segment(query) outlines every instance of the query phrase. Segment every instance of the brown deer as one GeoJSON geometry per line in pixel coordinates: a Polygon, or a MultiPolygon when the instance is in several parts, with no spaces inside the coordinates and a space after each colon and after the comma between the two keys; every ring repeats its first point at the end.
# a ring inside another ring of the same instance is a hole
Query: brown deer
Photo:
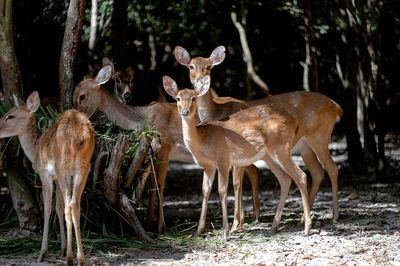
{"type": "Polygon", "coordinates": [[[67,110],[59,117],[53,125],[46,129],[40,137],[37,132],[35,114],[39,107],[40,101],[38,93],[34,91],[28,98],[26,104],[20,104],[14,96],[15,106],[0,119],[0,138],[17,136],[26,155],[32,163],[33,168],[39,175],[41,180],[44,209],[44,223],[42,244],[38,261],[42,261],[48,248],[49,221],[52,209],[53,180],[56,186],[56,212],[58,216],[61,234],[61,245],[63,252],[67,251],[67,265],[73,265],[72,240],[72,224],[74,227],[77,246],[77,258],[80,265],[86,264],[81,240],[80,225],[80,203],[82,194],[90,169],[90,160],[95,146],[95,134],[91,124],[86,115],[74,110],[67,110]],[[67,229],[67,240],[65,236],[64,215],[67,229]]]}
{"type": "Polygon", "coordinates": [[[114,82],[113,94],[118,100],[120,102],[124,104],[128,104],[132,99],[132,97],[134,89],[133,82],[134,72],[133,68],[129,66],[126,69],[120,70],[115,71],[114,63],[109,59],[105,57],[102,61],[102,65],[104,66],[109,65],[112,67],[113,71],[112,79],[114,82]]]}
{"type": "Polygon", "coordinates": [[[223,238],[227,238],[229,229],[226,201],[229,169],[233,166],[238,166],[242,167],[250,165],[257,160],[264,160],[269,166],[276,167],[278,180],[286,194],[282,196],[273,222],[279,224],[282,211],[290,186],[290,179],[294,180],[301,193],[305,217],[305,233],[309,234],[311,226],[309,203],[306,174],[294,163],[291,157],[291,151],[301,137],[298,133],[298,126],[294,118],[283,108],[275,104],[268,104],[251,107],[235,113],[220,121],[211,121],[199,126],[197,124],[197,99],[209,90],[210,82],[210,76],[205,76],[199,79],[194,90],[184,89],[179,91],[175,81],[164,75],[163,82],[165,91],[176,99],[178,112],[182,119],[182,130],[185,144],[192,154],[198,164],[204,169],[203,180],[203,193],[202,210],[197,231],[198,235],[204,230],[208,199],[216,170],[218,171],[218,187],[222,209],[223,219],[223,238]]]}
{"type": "MultiPolygon", "coordinates": [[[[247,106],[254,106],[262,104],[273,104],[282,108],[286,109],[295,120],[298,126],[298,133],[300,137],[299,141],[294,149],[300,153],[306,166],[310,172],[312,179],[312,185],[310,193],[310,206],[312,206],[321,183],[324,176],[324,172],[318,160],[318,158],[323,167],[327,172],[331,182],[333,203],[333,221],[337,220],[339,216],[338,205],[338,172],[337,167],[330,154],[328,148],[328,144],[335,124],[340,118],[343,112],[339,105],[335,103],[327,97],[321,94],[301,91],[286,93],[251,101],[244,101],[247,106]]],[[[225,46],[216,47],[208,58],[201,57],[191,58],[187,50],[182,47],[178,46],[174,50],[174,54],[177,61],[181,64],[189,68],[190,79],[192,84],[196,84],[202,77],[209,75],[213,67],[223,62],[225,58],[225,46]]],[[[213,98],[210,92],[208,91],[198,98],[198,113],[201,121],[206,122],[222,119],[244,108],[236,103],[226,103],[217,98],[213,98]]]]}
{"type": "MultiPolygon", "coordinates": [[[[163,203],[164,192],[169,160],[174,160],[184,162],[193,163],[192,156],[185,146],[183,141],[180,118],[174,103],[169,103],[155,102],[145,106],[131,106],[122,104],[109,94],[101,85],[107,82],[111,77],[113,70],[111,66],[105,65],[99,72],[95,78],[84,80],[77,85],[75,89],[73,100],[75,108],[85,113],[90,117],[97,109],[106,115],[110,121],[122,128],[130,130],[136,130],[142,128],[145,122],[149,122],[151,126],[161,134],[162,145],[157,155],[158,162],[156,166],[156,175],[159,187],[159,193],[158,226],[157,231],[161,232],[164,226],[163,203]]],[[[258,178],[257,173],[252,169],[246,169],[246,172],[252,182],[252,186],[256,186],[256,195],[258,198],[258,178]]],[[[153,214],[155,203],[155,194],[153,191],[148,210],[148,216],[149,220],[153,220],[153,214]]],[[[259,205],[254,205],[254,211],[258,218],[259,212],[259,205]]]]}

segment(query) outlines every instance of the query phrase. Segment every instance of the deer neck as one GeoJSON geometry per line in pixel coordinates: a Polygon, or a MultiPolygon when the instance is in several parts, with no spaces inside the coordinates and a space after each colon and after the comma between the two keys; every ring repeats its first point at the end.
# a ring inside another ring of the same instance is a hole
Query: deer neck
{"type": "Polygon", "coordinates": [[[36,126],[36,120],[34,116],[34,114],[27,125],[27,129],[24,133],[19,135],[18,137],[22,148],[23,149],[25,154],[31,162],[33,164],[31,165],[35,165],[38,152],[37,146],[38,140],[38,134],[36,126]]]}
{"type": "Polygon", "coordinates": [[[200,144],[202,143],[201,138],[201,137],[198,131],[197,124],[198,121],[195,115],[191,115],[193,116],[186,117],[182,117],[182,129],[183,139],[186,146],[195,158],[196,162],[197,161],[199,160],[197,159],[201,153],[200,152],[200,144]]]}
{"type": "Polygon", "coordinates": [[[100,90],[102,104],[99,105],[98,109],[106,115],[108,119],[118,126],[125,129],[130,130],[134,130],[141,129],[143,126],[145,118],[145,113],[146,107],[139,107],[126,105],[121,103],[114,97],[104,89],[100,90]]]}
{"type": "Polygon", "coordinates": [[[213,120],[217,115],[217,108],[216,104],[213,100],[212,93],[211,95],[211,90],[208,90],[205,94],[197,99],[198,111],[198,115],[200,119],[201,122],[205,122],[213,120]]]}

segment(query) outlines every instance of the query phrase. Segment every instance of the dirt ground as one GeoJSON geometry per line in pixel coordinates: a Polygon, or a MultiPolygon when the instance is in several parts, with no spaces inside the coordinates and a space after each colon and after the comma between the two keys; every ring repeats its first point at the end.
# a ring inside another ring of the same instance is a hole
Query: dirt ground
{"type": "MultiPolygon", "coordinates": [[[[171,164],[167,182],[165,210],[167,234],[158,236],[152,235],[161,245],[144,248],[123,248],[117,244],[99,249],[91,247],[90,240],[84,242],[85,255],[89,265],[400,265],[400,180],[398,176],[388,182],[367,182],[362,178],[347,177],[345,169],[340,162],[344,160],[342,152],[333,153],[341,168],[339,201],[340,217],[338,223],[332,224],[331,200],[332,196],[328,179],[324,181],[312,210],[312,227],[311,234],[307,236],[303,233],[304,226],[298,224],[302,211],[300,192],[293,186],[286,204],[278,233],[271,234],[270,228],[279,197],[279,189],[274,178],[267,169],[260,170],[260,188],[261,218],[259,223],[252,223],[251,218],[252,206],[248,183],[245,179],[245,194],[244,201],[246,213],[246,223],[243,230],[230,235],[228,241],[222,241],[220,206],[216,188],[212,193],[209,204],[206,233],[199,237],[192,237],[199,216],[201,205],[201,170],[191,165],[171,164]]],[[[37,249],[4,255],[0,255],[0,265],[64,265],[63,258],[56,253],[50,253],[44,263],[35,263],[40,247],[39,241],[37,249]]],[[[397,151],[390,154],[395,168],[399,166],[400,153],[397,151]]],[[[230,222],[232,222],[233,193],[230,191],[228,200],[229,204],[230,222]]]]}

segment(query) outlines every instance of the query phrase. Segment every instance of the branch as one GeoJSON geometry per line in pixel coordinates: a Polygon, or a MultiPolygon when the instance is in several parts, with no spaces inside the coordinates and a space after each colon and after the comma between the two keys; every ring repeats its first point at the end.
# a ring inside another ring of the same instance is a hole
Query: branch
{"type": "Polygon", "coordinates": [[[127,147],[128,141],[128,136],[124,134],[119,134],[113,151],[111,157],[109,165],[104,173],[104,177],[105,195],[108,201],[113,204],[116,204],[117,200],[117,194],[119,186],[118,185],[118,179],[120,172],[121,167],[124,157],[125,151],[127,147]]]}
{"type": "Polygon", "coordinates": [[[144,159],[148,152],[149,148],[149,141],[147,137],[143,135],[141,138],[134,157],[129,167],[127,174],[127,176],[124,187],[127,189],[132,185],[135,176],[137,171],[141,165],[144,159]]]}
{"type": "Polygon", "coordinates": [[[95,191],[96,185],[96,184],[100,170],[103,160],[108,154],[108,152],[104,151],[102,151],[97,157],[95,161],[95,163],[93,173],[93,179],[92,188],[92,192],[95,191]]]}
{"type": "Polygon", "coordinates": [[[231,18],[233,23],[237,29],[239,33],[241,45],[243,50],[244,56],[246,60],[247,64],[247,71],[248,73],[256,84],[262,89],[267,96],[271,94],[267,85],[255,72],[253,64],[252,56],[249,48],[245,31],[241,23],[237,21],[237,15],[235,12],[231,12],[231,18]]]}
{"type": "Polygon", "coordinates": [[[142,226],[134,211],[134,209],[129,198],[128,197],[125,193],[121,193],[120,196],[119,200],[121,209],[124,214],[125,218],[128,220],[128,224],[133,228],[137,236],[142,242],[149,243],[154,243],[155,241],[150,238],[142,226]]]}

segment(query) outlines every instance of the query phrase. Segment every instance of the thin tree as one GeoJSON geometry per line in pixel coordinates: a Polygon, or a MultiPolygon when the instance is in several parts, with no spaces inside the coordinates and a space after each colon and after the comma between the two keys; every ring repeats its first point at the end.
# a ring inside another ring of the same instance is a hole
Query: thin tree
{"type": "Polygon", "coordinates": [[[72,108],[72,99],[74,87],[74,67],[76,59],[76,53],[80,42],[86,4],[86,0],[71,0],[69,4],[62,48],[59,66],[59,75],[60,97],[60,106],[62,106],[66,109],[72,108]]]}
{"type": "MultiPolygon", "coordinates": [[[[7,179],[14,208],[18,216],[20,228],[31,231],[35,231],[40,228],[40,216],[38,210],[33,201],[31,190],[19,172],[21,168],[21,161],[18,155],[19,144],[17,139],[13,138],[8,145],[6,152],[7,165],[6,169],[7,179]]],[[[5,100],[11,102],[13,94],[19,97],[22,95],[22,84],[20,68],[16,56],[14,46],[12,11],[13,0],[0,0],[0,64],[1,76],[4,90],[5,100]]]]}
{"type": "MultiPolygon", "coordinates": [[[[270,95],[271,94],[269,88],[265,82],[259,77],[255,71],[254,67],[253,60],[250,49],[248,43],[245,29],[241,22],[239,22],[237,18],[237,14],[234,10],[231,13],[231,19],[234,25],[238,31],[243,52],[247,68],[247,73],[251,78],[263,91],[266,96],[270,95]]],[[[247,13],[247,9],[244,3],[245,2],[241,2],[242,10],[243,11],[242,20],[243,24],[245,24],[246,15],[247,13]]]]}
{"type": "Polygon", "coordinates": [[[304,23],[305,23],[306,34],[305,38],[306,42],[306,54],[307,56],[305,64],[305,72],[307,72],[306,79],[305,77],[304,83],[306,83],[304,87],[305,87],[311,91],[318,92],[319,90],[318,64],[317,44],[314,27],[314,23],[313,19],[311,1],[309,0],[303,0],[304,23]],[[310,66],[311,70],[309,73],[309,67],[310,66]]]}

